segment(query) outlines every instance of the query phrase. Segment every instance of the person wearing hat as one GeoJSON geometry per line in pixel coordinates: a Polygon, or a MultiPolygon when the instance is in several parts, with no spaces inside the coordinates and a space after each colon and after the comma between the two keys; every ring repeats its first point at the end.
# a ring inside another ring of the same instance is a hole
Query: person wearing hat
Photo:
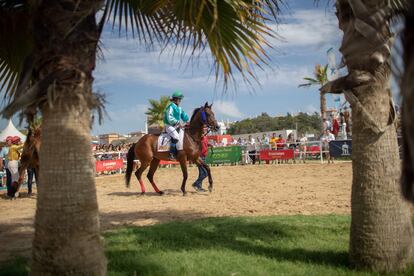
{"type": "Polygon", "coordinates": [[[12,136],[8,136],[5,141],[6,144],[3,146],[0,152],[0,159],[1,157],[0,164],[0,170],[4,170],[2,169],[5,168],[6,174],[6,182],[7,192],[7,196],[12,197],[13,197],[13,193],[11,185],[12,181],[10,170],[8,168],[8,157],[9,149],[12,144],[12,136]]]}
{"type": "Polygon", "coordinates": [[[180,131],[180,119],[185,123],[189,121],[188,115],[184,112],[180,106],[181,101],[184,97],[180,91],[175,91],[172,95],[170,99],[171,103],[167,107],[164,112],[164,118],[165,130],[171,138],[170,153],[170,158],[171,160],[175,159],[175,156],[177,152],[176,145],[179,139],[179,135],[178,131],[180,131]]]}
{"type": "MultiPolygon", "coordinates": [[[[23,148],[20,137],[16,136],[13,136],[11,140],[12,145],[9,147],[8,158],[8,168],[11,174],[11,186],[14,192],[17,187],[18,180],[19,178],[19,174],[18,169],[21,152],[23,148]]],[[[15,196],[13,191],[13,196],[15,196]]]]}

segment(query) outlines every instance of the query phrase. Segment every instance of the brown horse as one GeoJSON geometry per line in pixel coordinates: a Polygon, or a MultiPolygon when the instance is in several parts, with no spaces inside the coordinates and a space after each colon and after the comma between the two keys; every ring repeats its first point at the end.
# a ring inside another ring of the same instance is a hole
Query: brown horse
{"type": "MultiPolygon", "coordinates": [[[[189,128],[184,130],[183,150],[179,150],[176,157],[180,164],[183,176],[181,191],[186,195],[185,185],[188,177],[187,166],[187,160],[205,168],[208,173],[209,185],[208,189],[212,193],[213,185],[213,180],[211,175],[209,166],[200,158],[201,140],[203,133],[203,127],[206,126],[211,129],[218,130],[218,125],[210,105],[206,104],[199,108],[195,109],[190,121],[189,128]]],[[[127,167],[125,179],[127,187],[129,187],[130,181],[135,159],[140,159],[141,166],[136,170],[135,174],[140,184],[142,194],[145,194],[145,187],[142,178],[142,174],[149,165],[150,168],[147,177],[156,192],[161,195],[164,193],[158,189],[153,177],[161,160],[169,160],[169,152],[161,152],[157,151],[157,143],[159,135],[146,134],[138,142],[132,145],[127,154],[127,167]]]]}
{"type": "Polygon", "coordinates": [[[26,140],[23,147],[22,153],[20,159],[19,174],[18,187],[17,185],[15,196],[18,197],[20,188],[23,182],[26,172],[28,168],[33,168],[35,176],[36,182],[38,185],[39,181],[39,152],[41,143],[40,139],[41,131],[40,127],[32,129],[30,126],[29,129],[26,140]]]}

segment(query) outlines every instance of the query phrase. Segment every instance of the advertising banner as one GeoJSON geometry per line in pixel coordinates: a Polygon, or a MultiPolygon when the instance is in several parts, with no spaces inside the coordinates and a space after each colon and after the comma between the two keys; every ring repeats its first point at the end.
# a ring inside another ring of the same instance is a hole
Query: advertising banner
{"type": "Polygon", "coordinates": [[[181,164],[177,161],[161,160],[159,164],[160,165],[174,165],[181,164]]]}
{"type": "Polygon", "coordinates": [[[96,161],[96,172],[110,171],[117,170],[123,168],[123,160],[121,159],[116,159],[114,160],[110,160],[96,161]]]}
{"type": "Polygon", "coordinates": [[[206,158],[206,163],[211,164],[212,164],[235,163],[240,162],[242,156],[241,151],[241,147],[239,146],[230,146],[226,147],[221,147],[209,148],[208,154],[206,158]]]}
{"type": "Polygon", "coordinates": [[[294,159],[294,150],[292,149],[287,149],[285,150],[261,150],[260,153],[260,159],[263,160],[283,160],[294,159]]]}
{"type": "Polygon", "coordinates": [[[335,140],[329,142],[329,152],[332,157],[350,157],[352,153],[352,140],[335,140]]]}

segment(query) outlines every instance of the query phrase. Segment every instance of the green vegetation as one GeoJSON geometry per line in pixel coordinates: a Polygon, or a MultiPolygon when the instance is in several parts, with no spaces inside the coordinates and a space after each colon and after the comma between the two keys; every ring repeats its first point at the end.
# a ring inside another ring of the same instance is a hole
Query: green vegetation
{"type": "Polygon", "coordinates": [[[229,134],[241,134],[270,131],[286,129],[296,129],[296,125],[297,123],[298,133],[313,133],[319,135],[321,132],[321,120],[319,114],[315,112],[314,114],[310,115],[303,113],[299,113],[293,117],[289,112],[286,116],[282,116],[270,117],[267,113],[263,113],[255,118],[249,119],[245,119],[237,122],[231,125],[228,131],[229,134]]]}
{"type": "Polygon", "coordinates": [[[148,117],[148,124],[151,125],[155,125],[160,127],[161,128],[165,127],[164,126],[163,118],[164,112],[166,108],[170,102],[169,97],[165,96],[161,96],[159,101],[152,99],[148,100],[150,105],[145,113],[148,117]]]}
{"type": "MultiPolygon", "coordinates": [[[[175,222],[145,227],[131,227],[110,231],[105,234],[106,248],[106,254],[108,258],[108,275],[115,275],[378,275],[370,273],[352,270],[349,266],[348,259],[349,230],[350,220],[349,216],[328,215],[326,216],[286,216],[231,218],[211,218],[188,222],[175,222]]],[[[28,271],[28,264],[20,258],[16,261],[0,268],[0,275],[25,275],[28,271]]],[[[413,275],[413,268],[401,275],[413,275]]]]}

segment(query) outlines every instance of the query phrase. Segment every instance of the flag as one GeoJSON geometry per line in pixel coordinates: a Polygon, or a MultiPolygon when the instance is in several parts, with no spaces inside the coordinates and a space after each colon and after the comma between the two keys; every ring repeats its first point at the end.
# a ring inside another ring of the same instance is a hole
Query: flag
{"type": "Polygon", "coordinates": [[[328,80],[331,81],[337,79],[339,74],[338,73],[338,68],[336,62],[336,58],[335,53],[333,48],[331,46],[331,48],[327,50],[328,68],[328,80]]]}

